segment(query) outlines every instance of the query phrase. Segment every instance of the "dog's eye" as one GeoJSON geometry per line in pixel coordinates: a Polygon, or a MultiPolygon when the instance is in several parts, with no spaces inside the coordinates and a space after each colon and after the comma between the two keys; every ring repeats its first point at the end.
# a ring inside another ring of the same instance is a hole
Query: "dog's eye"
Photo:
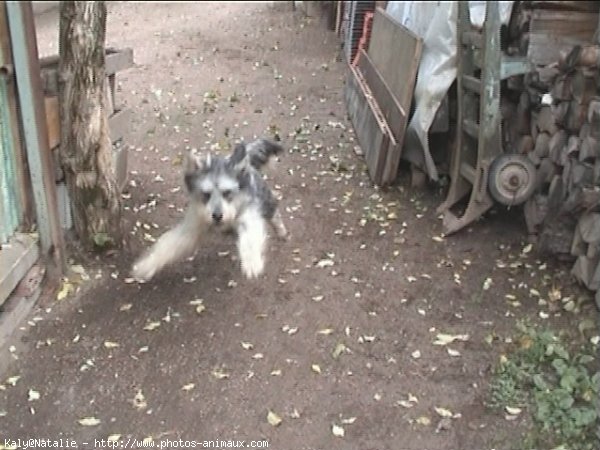
{"type": "Polygon", "coordinates": [[[211,196],[211,193],[209,192],[204,192],[203,191],[202,196],[204,202],[208,202],[211,196]]]}
{"type": "Polygon", "coordinates": [[[225,199],[230,199],[232,194],[232,191],[230,190],[226,190],[222,191],[222,194],[225,199]]]}

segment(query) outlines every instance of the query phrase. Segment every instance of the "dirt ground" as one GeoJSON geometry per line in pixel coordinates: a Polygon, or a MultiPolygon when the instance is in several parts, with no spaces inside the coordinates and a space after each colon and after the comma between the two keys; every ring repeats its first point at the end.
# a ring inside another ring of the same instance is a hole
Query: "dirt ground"
{"type": "MultiPolygon", "coordinates": [[[[143,3],[109,2],[107,45],[134,48],[135,67],[119,74],[118,98],[136,113],[128,135],[130,183],[123,196],[129,245],[123,252],[75,262],[84,266],[91,280],[81,283],[79,293],[57,302],[55,295],[44,299],[1,358],[12,358],[0,396],[0,446],[6,438],[69,438],[81,445],[117,434],[123,439],[186,440],[267,440],[271,449],[451,450],[508,449],[527,425],[485,408],[490,372],[520,316],[572,328],[573,316],[551,311],[532,292],[545,296],[552,285],[562,287],[564,293],[582,294],[570,282],[567,265],[539,262],[533,252],[524,254],[525,228],[520,211],[499,210],[459,234],[441,239],[442,227],[434,209],[444,200],[440,189],[411,190],[403,175],[398,186],[383,192],[372,187],[361,159],[352,149],[356,145],[343,102],[344,65],[341,61],[339,39],[320,21],[305,18],[301,12],[278,11],[264,3],[143,3]],[[181,217],[185,201],[181,180],[181,157],[188,148],[224,148],[238,138],[271,137],[276,130],[288,151],[268,177],[280,195],[282,213],[292,237],[286,243],[270,239],[266,274],[258,280],[245,281],[236,261],[234,240],[209,237],[194,258],[167,269],[145,285],[126,282],[132,259],[181,217]],[[466,334],[468,339],[444,346],[433,345],[437,333],[466,334]],[[269,410],[282,419],[278,427],[268,422],[269,410]],[[512,294],[521,305],[507,303],[506,294],[512,294]],[[455,416],[442,420],[440,407],[455,416]],[[95,417],[87,427],[78,421],[95,417]]],[[[38,17],[41,54],[57,53],[56,11],[38,17]]]]}

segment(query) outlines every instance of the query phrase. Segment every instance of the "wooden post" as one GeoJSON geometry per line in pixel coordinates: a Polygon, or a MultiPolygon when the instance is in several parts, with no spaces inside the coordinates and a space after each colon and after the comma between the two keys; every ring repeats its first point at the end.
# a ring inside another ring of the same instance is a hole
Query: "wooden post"
{"type": "Polygon", "coordinates": [[[65,253],[64,238],[59,219],[53,165],[49,147],[46,124],[44,100],[42,89],[33,12],[31,2],[6,2],[15,71],[17,75],[17,85],[25,145],[26,149],[35,204],[37,224],[40,235],[42,256],[51,256],[55,264],[54,268],[61,274],[65,267],[65,253]]]}
{"type": "Polygon", "coordinates": [[[19,203],[21,207],[21,223],[24,228],[28,228],[34,223],[33,202],[33,195],[28,178],[29,174],[27,168],[25,150],[19,137],[20,136],[16,92],[16,84],[14,74],[14,67],[11,50],[7,17],[6,6],[5,1],[0,4],[0,66],[0,76],[4,77],[6,81],[7,91],[7,105],[9,113],[8,119],[10,123],[11,142],[15,157],[16,167],[15,173],[18,186],[19,203]]]}
{"type": "Polygon", "coordinates": [[[61,112],[61,140],[60,151],[63,168],[72,204],[73,220],[79,239],[88,248],[102,247],[108,244],[120,247],[122,236],[120,195],[113,168],[112,146],[110,138],[106,108],[105,28],[106,22],[106,6],[104,1],[73,1],[60,3],[60,36],[59,41],[60,55],[58,75],[59,97],[61,112]]]}

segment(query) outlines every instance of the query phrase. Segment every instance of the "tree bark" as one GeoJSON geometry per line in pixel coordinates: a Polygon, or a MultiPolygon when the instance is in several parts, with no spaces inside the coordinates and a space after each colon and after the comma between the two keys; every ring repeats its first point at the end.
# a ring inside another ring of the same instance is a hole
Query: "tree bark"
{"type": "Polygon", "coordinates": [[[104,1],[60,1],[60,29],[59,94],[61,117],[61,160],[72,205],[73,220],[76,232],[80,240],[87,248],[102,247],[108,244],[120,246],[122,237],[120,196],[113,167],[112,148],[108,126],[108,117],[105,105],[105,52],[106,6],[104,1]]]}

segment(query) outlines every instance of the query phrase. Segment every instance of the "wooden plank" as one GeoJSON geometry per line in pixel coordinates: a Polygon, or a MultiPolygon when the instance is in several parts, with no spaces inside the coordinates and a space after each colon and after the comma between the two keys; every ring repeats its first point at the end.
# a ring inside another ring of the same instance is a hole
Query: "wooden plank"
{"type": "Polygon", "coordinates": [[[3,247],[0,253],[0,265],[3,269],[0,273],[0,306],[4,303],[21,280],[38,258],[39,254],[38,244],[37,240],[29,235],[18,233],[9,240],[9,245],[3,247]]]}
{"type": "Polygon", "coordinates": [[[360,144],[363,149],[370,177],[375,184],[383,186],[392,183],[396,177],[396,172],[391,174],[385,170],[389,153],[399,153],[398,145],[391,131],[388,126],[382,113],[360,72],[349,65],[349,69],[345,91],[347,110],[360,144]]]}
{"type": "Polygon", "coordinates": [[[369,86],[373,91],[382,110],[387,123],[397,143],[390,147],[390,151],[386,156],[382,177],[387,183],[395,180],[400,162],[404,137],[415,86],[417,73],[422,51],[422,40],[409,30],[394,19],[382,9],[378,8],[375,12],[368,51],[360,56],[360,60],[365,61],[361,67],[365,72],[369,86]]]}
{"type": "Polygon", "coordinates": [[[105,68],[106,76],[109,76],[121,71],[129,68],[134,65],[133,56],[133,50],[130,48],[121,49],[107,48],[106,51],[105,64],[105,68]]]}
{"type": "MultiPolygon", "coordinates": [[[[48,131],[49,149],[55,149],[60,143],[60,123],[59,112],[58,97],[45,97],[46,120],[48,131]]],[[[117,111],[109,117],[109,128],[112,144],[124,138],[132,120],[133,114],[131,109],[122,109],[117,111]]]]}
{"type": "Polygon", "coordinates": [[[49,149],[51,150],[57,147],[60,143],[60,117],[59,110],[58,97],[52,96],[54,97],[45,97],[45,102],[46,122],[48,133],[49,149]]]}
{"type": "Polygon", "coordinates": [[[11,2],[7,4],[8,17],[15,71],[19,81],[17,85],[24,137],[36,210],[36,221],[40,235],[42,257],[51,256],[55,264],[53,276],[62,273],[65,267],[65,249],[64,238],[59,219],[53,165],[49,149],[44,107],[44,98],[39,75],[40,71],[37,49],[34,18],[31,3],[11,2]]]}
{"type": "Polygon", "coordinates": [[[391,92],[390,88],[377,69],[373,64],[372,60],[364,50],[361,50],[361,54],[359,60],[358,69],[365,80],[384,116],[392,132],[397,140],[403,133],[402,127],[406,125],[406,112],[398,102],[391,92]]]}
{"type": "MultiPolygon", "coordinates": [[[[17,96],[16,89],[16,78],[13,72],[6,78],[7,96],[8,119],[10,123],[10,129],[12,150],[15,157],[15,172],[18,194],[18,201],[20,205],[20,219],[22,227],[28,227],[33,224],[34,219],[33,215],[33,192],[27,175],[26,166],[26,156],[24,147],[21,139],[19,121],[17,96]]],[[[6,2],[0,2],[0,63],[6,67],[13,67],[12,49],[11,51],[6,8],[6,2]]]]}
{"type": "Polygon", "coordinates": [[[572,11],[540,10],[534,10],[532,14],[529,36],[529,43],[527,55],[528,59],[536,65],[546,65],[560,60],[561,52],[569,52],[574,45],[581,45],[589,43],[593,39],[598,23],[598,13],[592,13],[572,11]]]}
{"type": "Polygon", "coordinates": [[[575,11],[598,12],[600,5],[597,1],[559,1],[539,0],[535,0],[530,2],[529,6],[533,9],[550,9],[571,11],[575,11]]]}
{"type": "MultiPolygon", "coordinates": [[[[130,68],[134,65],[133,56],[133,50],[130,48],[120,49],[106,48],[105,67],[106,76],[110,78],[120,71],[130,68]]],[[[59,59],[59,55],[54,55],[40,59],[42,82],[43,88],[45,95],[50,96],[58,95],[58,85],[57,70],[59,59]]]]}
{"type": "Polygon", "coordinates": [[[131,109],[121,109],[123,110],[118,110],[112,115],[108,118],[109,131],[112,144],[123,138],[127,135],[127,130],[131,129],[131,121],[133,117],[133,113],[131,109]]]}
{"type": "Polygon", "coordinates": [[[422,51],[422,40],[380,8],[375,11],[369,47],[367,52],[376,68],[389,86],[391,91],[406,112],[410,109],[418,67],[422,51]]]}

